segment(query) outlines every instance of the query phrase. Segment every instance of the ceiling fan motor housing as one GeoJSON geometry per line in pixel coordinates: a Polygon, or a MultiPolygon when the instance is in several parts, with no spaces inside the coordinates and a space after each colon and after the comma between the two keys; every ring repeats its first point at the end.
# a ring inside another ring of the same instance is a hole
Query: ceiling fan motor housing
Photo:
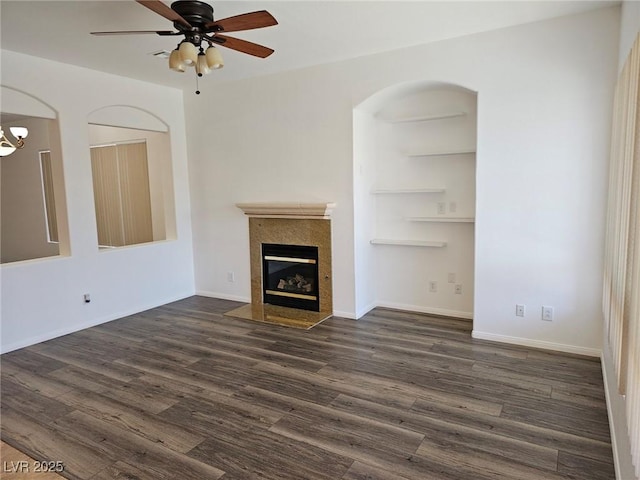
{"type": "MultiPolygon", "coordinates": [[[[179,0],[171,3],[171,9],[173,10],[186,20],[196,31],[202,32],[206,24],[213,22],[213,7],[204,2],[195,0],[179,0]]],[[[180,31],[184,31],[188,29],[178,22],[174,22],[174,26],[180,31]]]]}

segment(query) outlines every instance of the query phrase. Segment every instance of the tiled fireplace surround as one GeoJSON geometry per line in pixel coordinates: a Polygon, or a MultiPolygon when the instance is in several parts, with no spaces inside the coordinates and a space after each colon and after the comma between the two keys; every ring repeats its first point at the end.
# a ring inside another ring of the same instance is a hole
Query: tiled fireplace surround
{"type": "Polygon", "coordinates": [[[320,321],[333,315],[333,308],[331,242],[331,211],[335,207],[334,203],[242,203],[236,204],[249,218],[251,293],[251,305],[228,313],[228,315],[263,321],[267,321],[267,317],[277,317],[281,320],[290,317],[295,324],[296,318],[306,321],[320,321]],[[320,311],[317,312],[265,305],[263,301],[262,284],[262,243],[315,246],[318,248],[318,270],[320,311]]]}

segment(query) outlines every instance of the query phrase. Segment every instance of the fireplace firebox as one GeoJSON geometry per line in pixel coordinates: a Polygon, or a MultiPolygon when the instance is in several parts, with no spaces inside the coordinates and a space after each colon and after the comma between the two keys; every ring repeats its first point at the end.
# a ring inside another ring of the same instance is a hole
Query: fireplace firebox
{"type": "Polygon", "coordinates": [[[313,311],[319,311],[318,266],[318,247],[299,245],[266,244],[262,243],[262,269],[263,303],[313,311]]]}

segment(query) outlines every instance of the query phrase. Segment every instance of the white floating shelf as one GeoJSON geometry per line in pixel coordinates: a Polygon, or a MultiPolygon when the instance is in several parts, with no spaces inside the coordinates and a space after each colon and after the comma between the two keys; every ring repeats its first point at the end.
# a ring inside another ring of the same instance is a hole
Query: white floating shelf
{"type": "Polygon", "coordinates": [[[450,112],[438,114],[422,115],[418,116],[406,117],[402,117],[386,120],[390,123],[411,123],[427,121],[446,119],[451,118],[462,117],[466,116],[466,112],[457,111],[459,112],[450,112]]]}
{"type": "Polygon", "coordinates": [[[426,157],[443,156],[447,156],[465,154],[475,154],[477,150],[473,149],[463,149],[459,150],[448,151],[432,152],[412,152],[406,153],[406,156],[411,157],[426,157]]]}
{"type": "Polygon", "coordinates": [[[476,219],[469,217],[455,217],[439,216],[434,217],[405,217],[405,220],[413,222],[431,222],[460,223],[474,223],[476,219]]]}
{"type": "Polygon", "coordinates": [[[371,239],[370,243],[376,245],[388,245],[401,246],[424,247],[432,247],[441,248],[446,246],[448,244],[446,242],[438,241],[423,241],[411,240],[389,239],[376,239],[371,239]]]}
{"type": "Polygon", "coordinates": [[[384,189],[375,189],[370,193],[377,194],[405,194],[428,193],[443,193],[447,190],[444,188],[414,188],[416,189],[408,188],[388,189],[382,188],[384,189]]]}

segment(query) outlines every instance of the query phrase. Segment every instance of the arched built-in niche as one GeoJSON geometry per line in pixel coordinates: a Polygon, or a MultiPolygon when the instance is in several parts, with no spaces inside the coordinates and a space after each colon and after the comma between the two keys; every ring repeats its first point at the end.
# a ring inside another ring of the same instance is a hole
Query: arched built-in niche
{"type": "Polygon", "coordinates": [[[422,83],[392,87],[371,97],[354,110],[354,192],[356,259],[356,303],[359,316],[375,305],[460,317],[472,318],[473,311],[476,123],[477,94],[460,86],[438,83],[422,83]]]}
{"type": "Polygon", "coordinates": [[[99,246],[105,248],[137,244],[176,238],[174,198],[170,136],[167,124],[150,113],[134,107],[117,105],[102,108],[89,114],[89,140],[92,155],[92,168],[99,246]],[[137,164],[130,168],[127,164],[135,157],[137,164]]]}
{"type": "Polygon", "coordinates": [[[2,111],[0,115],[0,123],[7,133],[11,126],[25,126],[29,131],[24,147],[5,157],[0,157],[0,255],[2,264],[69,254],[69,247],[62,159],[57,113],[50,107],[35,97],[10,87],[2,86],[0,92],[2,99],[2,111]]]}

